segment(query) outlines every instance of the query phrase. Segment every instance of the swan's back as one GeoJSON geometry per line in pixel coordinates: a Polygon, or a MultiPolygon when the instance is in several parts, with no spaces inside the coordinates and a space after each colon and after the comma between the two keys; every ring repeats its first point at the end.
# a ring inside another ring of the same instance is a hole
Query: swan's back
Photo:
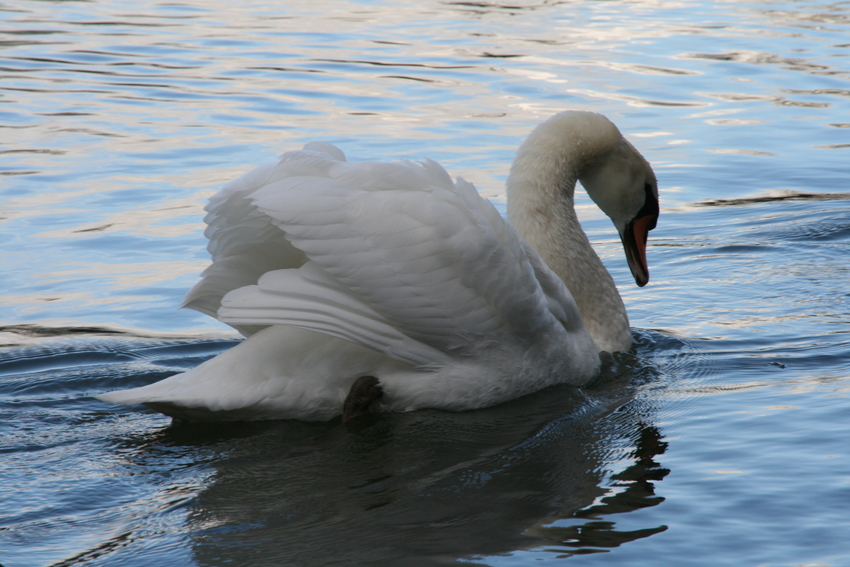
{"type": "Polygon", "coordinates": [[[534,342],[540,334],[558,328],[580,333],[582,323],[568,290],[474,187],[459,178],[456,184],[436,162],[347,163],[339,150],[327,144],[309,144],[304,150],[286,153],[278,164],[258,169],[230,184],[212,199],[207,209],[209,248],[214,262],[188,297],[184,305],[208,312],[214,311],[219,319],[249,333],[270,325],[296,326],[351,341],[408,364],[430,366],[444,364],[456,356],[473,355],[483,342],[515,341],[534,342]]]}

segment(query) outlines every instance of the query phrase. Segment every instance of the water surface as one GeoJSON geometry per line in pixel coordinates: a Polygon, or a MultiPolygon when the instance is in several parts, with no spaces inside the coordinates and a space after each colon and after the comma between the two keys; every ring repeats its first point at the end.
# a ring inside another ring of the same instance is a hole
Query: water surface
{"type": "Polygon", "coordinates": [[[846,3],[768,2],[362,2],[320,0],[292,7],[270,2],[13,2],[0,5],[0,176],[0,563],[6,567],[61,565],[549,565],[840,566],[849,563],[850,310],[850,12],[846,3]],[[614,230],[582,193],[578,204],[585,228],[621,288],[634,329],[635,350],[606,361],[604,374],[587,389],[553,388],[495,408],[458,414],[430,411],[385,415],[352,430],[328,423],[177,424],[146,409],[110,406],[91,398],[101,391],[150,383],[191,367],[235,344],[238,335],[205,316],[176,308],[206,264],[202,205],[222,184],[288,150],[315,139],[339,144],[350,160],[430,157],[474,184],[504,211],[504,181],[516,146],[534,125],[566,107],[607,114],[655,166],[662,194],[661,219],[649,245],[650,285],[634,288],[614,230]]]}

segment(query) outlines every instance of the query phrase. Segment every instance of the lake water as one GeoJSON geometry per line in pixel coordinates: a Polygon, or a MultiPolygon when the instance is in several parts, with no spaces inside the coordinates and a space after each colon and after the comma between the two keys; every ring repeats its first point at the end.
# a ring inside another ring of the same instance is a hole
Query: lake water
{"type": "Polygon", "coordinates": [[[850,559],[850,4],[783,0],[754,3],[691,1],[461,2],[240,2],[63,2],[19,0],[0,4],[0,401],[0,562],[4,567],[57,566],[382,565],[847,566],[850,559]],[[204,425],[178,424],[143,408],[110,406],[91,397],[103,391],[149,383],[191,367],[233,345],[239,337],[208,317],[176,308],[207,263],[202,220],[204,201],[224,183],[283,152],[315,139],[338,144],[351,160],[431,157],[505,208],[503,186],[514,150],[532,127],[559,109],[593,109],[609,116],[655,166],[661,191],[661,216],[648,250],[652,282],[640,290],[633,285],[615,231],[582,193],[578,205],[588,233],[621,288],[634,328],[635,352],[608,360],[602,377],[586,389],[554,388],[487,410],[457,414],[431,411],[383,415],[351,432],[336,424],[281,422],[204,425]]]}

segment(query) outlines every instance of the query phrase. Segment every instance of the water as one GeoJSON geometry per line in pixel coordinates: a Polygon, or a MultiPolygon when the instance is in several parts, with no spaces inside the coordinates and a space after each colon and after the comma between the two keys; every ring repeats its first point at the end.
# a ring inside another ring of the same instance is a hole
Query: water
{"type": "Polygon", "coordinates": [[[319,0],[293,7],[271,2],[18,2],[0,4],[0,250],[3,274],[0,289],[0,563],[6,567],[61,565],[518,565],[837,566],[850,564],[850,456],[847,449],[850,382],[850,174],[850,5],[782,0],[760,3],[698,2],[356,2],[319,0]],[[200,314],[175,309],[207,262],[201,222],[203,202],[225,182],[284,151],[316,139],[339,144],[351,160],[432,157],[504,207],[503,185],[515,147],[532,126],[564,107],[597,110],[611,117],[654,164],[662,191],[662,216],[649,246],[650,286],[634,288],[613,230],[582,194],[578,204],[587,231],[621,288],[634,328],[636,351],[607,361],[604,375],[587,389],[554,388],[493,409],[457,414],[430,411],[385,415],[351,432],[333,423],[179,424],[146,410],[106,405],[90,397],[98,392],[152,382],[199,363],[236,343],[236,335],[200,314]]]}

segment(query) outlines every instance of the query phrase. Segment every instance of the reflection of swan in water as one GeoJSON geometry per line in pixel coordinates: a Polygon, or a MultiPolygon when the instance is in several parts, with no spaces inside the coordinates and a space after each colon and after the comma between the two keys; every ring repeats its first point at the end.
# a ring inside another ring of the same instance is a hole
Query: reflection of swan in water
{"type": "Polygon", "coordinates": [[[628,376],[613,376],[610,384],[591,387],[589,400],[570,387],[555,387],[494,408],[460,413],[429,411],[380,415],[353,434],[329,425],[288,422],[220,426],[180,425],[166,429],[155,442],[181,454],[199,444],[215,451],[209,483],[191,502],[185,528],[192,543],[194,559],[199,566],[226,564],[309,566],[342,564],[348,558],[364,565],[447,565],[455,558],[543,547],[560,556],[580,548],[602,550],[664,530],[662,526],[630,523],[628,532],[615,525],[619,514],[659,503],[646,472],[651,469],[656,481],[664,473],[650,460],[664,447],[642,442],[657,437],[650,409],[632,400],[623,411],[613,411],[629,400],[628,376]],[[633,465],[620,472],[625,489],[605,487],[619,482],[602,476],[611,457],[620,462],[634,448],[633,465]]]}
{"type": "Polygon", "coordinates": [[[628,317],[615,285],[581,229],[572,204],[577,179],[618,228],[637,284],[649,281],[644,246],[658,215],[656,179],[648,163],[606,117],[588,112],[562,112],[538,126],[519,149],[507,183],[509,225],[466,181],[453,182],[437,163],[346,163],[341,151],[327,144],[313,143],[231,183],[211,200],[207,220],[213,264],[186,299],[186,305],[210,314],[250,335],[247,341],[194,369],[146,387],[100,395],[101,400],[126,404],[143,403],[159,411],[182,419],[329,419],[345,411],[344,419],[375,407],[387,410],[430,408],[461,410],[490,406],[557,383],[585,384],[599,372],[599,351],[626,351],[632,346],[628,317]]]}

